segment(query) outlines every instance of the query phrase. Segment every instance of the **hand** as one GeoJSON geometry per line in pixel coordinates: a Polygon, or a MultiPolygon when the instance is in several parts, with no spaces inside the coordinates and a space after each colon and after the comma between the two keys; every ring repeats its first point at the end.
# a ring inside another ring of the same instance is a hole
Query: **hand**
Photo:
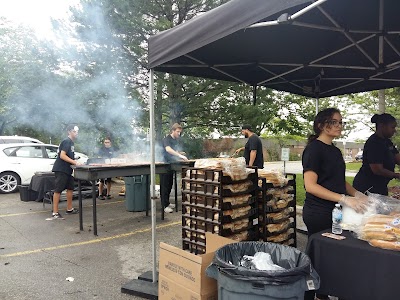
{"type": "Polygon", "coordinates": [[[365,200],[369,202],[369,199],[367,195],[359,191],[356,191],[354,197],[358,199],[367,199],[365,200]]]}
{"type": "Polygon", "coordinates": [[[77,166],[82,165],[82,163],[78,161],[75,161],[75,165],[77,166]]]}
{"type": "Polygon", "coordinates": [[[234,154],[237,155],[238,155],[241,150],[241,148],[240,148],[236,150],[235,150],[234,154]]]}
{"type": "MultiPolygon", "coordinates": [[[[369,203],[368,198],[369,197],[354,197],[342,195],[342,197],[340,201],[338,202],[341,204],[343,204],[352,208],[358,213],[364,213],[367,209],[369,203]]],[[[358,193],[357,196],[359,196],[358,193]]]]}
{"type": "Polygon", "coordinates": [[[180,153],[179,158],[180,158],[185,161],[188,161],[188,158],[185,156],[181,154],[180,153]]]}

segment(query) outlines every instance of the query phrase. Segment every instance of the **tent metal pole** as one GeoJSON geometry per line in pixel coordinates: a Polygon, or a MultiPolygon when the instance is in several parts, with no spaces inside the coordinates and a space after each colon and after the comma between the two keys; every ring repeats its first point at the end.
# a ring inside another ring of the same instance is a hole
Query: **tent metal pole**
{"type": "MultiPolygon", "coordinates": [[[[385,91],[386,90],[382,89],[378,91],[379,107],[379,113],[384,113],[386,109],[385,96],[385,91]]],[[[384,36],[381,34],[379,37],[379,65],[382,65],[384,62],[384,36]]],[[[384,1],[380,0],[379,13],[379,29],[382,33],[384,22],[384,1]]]]}
{"type": "Polygon", "coordinates": [[[316,114],[318,114],[319,110],[319,99],[318,96],[315,100],[315,104],[316,114]]]}
{"type": "Polygon", "coordinates": [[[150,68],[149,85],[150,107],[150,131],[149,133],[151,153],[150,176],[151,182],[150,186],[151,210],[152,232],[152,262],[153,260],[152,277],[153,283],[157,282],[156,273],[156,220],[156,208],[155,185],[155,131],[154,108],[154,70],[150,68]]]}
{"type": "MultiPolygon", "coordinates": [[[[293,20],[306,13],[314,8],[319,6],[329,0],[319,0],[315,2],[297,12],[290,16],[289,17],[288,21],[293,20]]],[[[278,25],[282,22],[277,20],[278,21],[270,21],[253,24],[247,27],[248,28],[252,28],[269,26],[274,25],[278,25]]]]}
{"type": "Polygon", "coordinates": [[[254,85],[253,88],[253,104],[255,107],[257,100],[257,85],[254,85]]]}

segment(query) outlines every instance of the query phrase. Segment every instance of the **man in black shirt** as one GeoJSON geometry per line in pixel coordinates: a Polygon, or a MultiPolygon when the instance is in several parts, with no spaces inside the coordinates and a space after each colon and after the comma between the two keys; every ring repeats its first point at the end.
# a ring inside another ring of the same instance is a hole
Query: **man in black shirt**
{"type": "Polygon", "coordinates": [[[58,208],[60,197],[61,192],[66,189],[67,189],[66,195],[67,199],[67,207],[66,214],[76,214],[80,211],[72,207],[73,192],[74,186],[74,179],[72,175],[73,169],[72,171],[71,165],[79,165],[80,163],[75,160],[74,153],[74,142],[78,135],[78,126],[70,125],[67,127],[68,137],[59,144],[58,155],[54,164],[52,170],[55,174],[55,189],[53,197],[53,212],[51,217],[45,220],[64,219],[60,213],[58,208]]]}
{"type": "MultiPolygon", "coordinates": [[[[170,162],[182,160],[188,161],[186,156],[178,152],[181,148],[179,143],[179,139],[182,131],[182,126],[176,123],[171,127],[171,133],[163,139],[163,154],[165,162],[170,162]]],[[[168,173],[164,174],[160,174],[160,190],[161,202],[165,213],[172,213],[175,205],[170,203],[169,199],[172,188],[173,182],[173,172],[169,171],[168,173]]]]}
{"type": "Polygon", "coordinates": [[[244,157],[248,166],[255,166],[262,170],[264,164],[262,144],[261,140],[252,130],[250,125],[242,125],[242,133],[248,140],[244,147],[239,148],[235,152],[237,155],[240,151],[244,150],[244,157]]]}
{"type": "MultiPolygon", "coordinates": [[[[101,200],[110,199],[112,198],[111,194],[111,178],[107,178],[105,179],[100,179],[99,186],[99,197],[97,197],[101,200]],[[106,198],[103,194],[103,189],[105,183],[107,188],[107,193],[106,198]]],[[[114,157],[115,156],[115,152],[113,147],[112,146],[111,139],[109,138],[105,138],[103,143],[104,143],[103,147],[100,148],[99,153],[98,153],[101,158],[110,159],[114,157]]]]}

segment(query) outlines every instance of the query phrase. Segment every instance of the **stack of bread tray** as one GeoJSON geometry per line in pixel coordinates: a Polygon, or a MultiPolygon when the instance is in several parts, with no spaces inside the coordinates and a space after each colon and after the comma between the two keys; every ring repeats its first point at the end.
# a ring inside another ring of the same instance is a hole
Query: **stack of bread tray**
{"type": "Polygon", "coordinates": [[[257,189],[257,173],[256,169],[247,169],[244,165],[232,173],[233,168],[229,167],[229,172],[227,172],[226,165],[214,163],[214,168],[206,167],[204,163],[200,165],[204,167],[184,167],[182,174],[182,231],[183,249],[196,254],[200,254],[205,253],[206,246],[205,233],[209,232],[238,241],[253,240],[258,240],[258,218],[256,193],[257,189]]]}
{"type": "Polygon", "coordinates": [[[400,214],[397,213],[392,215],[387,215],[377,214],[367,217],[363,223],[360,227],[358,233],[359,238],[367,241],[372,246],[390,250],[400,251],[400,214]]]}
{"type": "Polygon", "coordinates": [[[296,247],[296,174],[289,174],[283,175],[276,171],[269,172],[265,170],[259,173],[257,197],[258,204],[260,240],[293,246],[296,247]]]}

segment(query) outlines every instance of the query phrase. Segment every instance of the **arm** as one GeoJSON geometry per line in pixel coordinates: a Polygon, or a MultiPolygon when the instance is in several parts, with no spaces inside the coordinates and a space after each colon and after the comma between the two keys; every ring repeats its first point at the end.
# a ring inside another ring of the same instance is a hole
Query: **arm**
{"type": "Polygon", "coordinates": [[[239,148],[233,153],[237,154],[242,151],[244,151],[245,147],[240,147],[242,148],[239,148]]]}
{"type": "Polygon", "coordinates": [[[341,199],[342,195],[331,191],[322,186],[317,183],[318,177],[318,175],[313,171],[306,171],[304,174],[304,182],[305,188],[307,192],[322,199],[323,199],[334,202],[339,202],[341,199]]]}
{"type": "Polygon", "coordinates": [[[352,186],[352,185],[347,182],[346,183],[346,191],[348,195],[355,197],[357,192],[362,193],[358,191],[352,186]]]}
{"type": "Polygon", "coordinates": [[[251,150],[250,153],[249,166],[253,166],[256,156],[257,152],[257,150],[251,150]]]}
{"type": "Polygon", "coordinates": [[[365,211],[367,207],[368,201],[368,197],[359,197],[355,198],[354,196],[357,191],[353,188],[346,181],[346,190],[352,197],[347,196],[333,192],[325,188],[317,183],[318,175],[313,171],[306,171],[304,174],[304,183],[306,191],[322,199],[330,201],[339,203],[343,205],[344,204],[352,208],[357,212],[361,213],[365,211]]]}
{"type": "Polygon", "coordinates": [[[174,150],[169,146],[166,146],[165,149],[170,155],[176,156],[186,161],[188,160],[187,157],[174,150]]]}
{"type": "MultiPolygon", "coordinates": [[[[369,165],[371,169],[374,174],[379,176],[391,178],[400,178],[400,173],[396,173],[391,171],[384,168],[382,164],[369,164],[369,165]]],[[[396,158],[398,154],[399,155],[398,153],[396,156],[396,158]]],[[[397,162],[397,159],[396,160],[397,162]]]]}
{"type": "Polygon", "coordinates": [[[63,149],[60,154],[60,158],[68,163],[72,165],[79,165],[79,163],[75,160],[74,160],[67,156],[66,152],[63,149]]]}

